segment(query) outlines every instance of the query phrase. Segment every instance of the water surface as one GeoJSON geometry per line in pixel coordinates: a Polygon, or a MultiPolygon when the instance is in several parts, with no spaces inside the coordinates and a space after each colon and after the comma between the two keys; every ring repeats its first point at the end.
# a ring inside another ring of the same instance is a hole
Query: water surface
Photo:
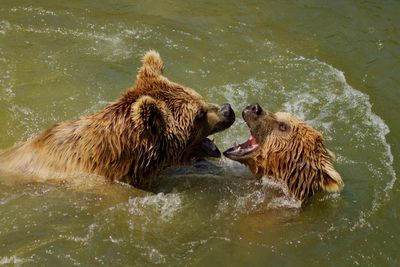
{"type": "MultiPolygon", "coordinates": [[[[0,3],[0,141],[0,149],[4,149],[35,135],[56,122],[78,117],[100,109],[119,96],[124,89],[132,85],[143,54],[150,49],[158,49],[165,63],[165,75],[172,80],[193,87],[210,102],[231,104],[238,115],[247,103],[255,102],[272,111],[288,111],[305,120],[324,134],[327,145],[337,156],[336,166],[345,181],[345,189],[339,194],[319,195],[307,206],[300,208],[297,202],[287,197],[280,185],[267,180],[258,181],[242,166],[227,159],[189,168],[175,168],[160,174],[164,178],[154,194],[118,184],[86,184],[80,187],[20,182],[21,178],[0,173],[0,265],[43,266],[97,265],[136,266],[168,265],[213,266],[264,266],[268,265],[313,266],[399,266],[399,188],[397,179],[400,132],[398,121],[400,94],[398,89],[400,65],[400,3],[393,1],[367,2],[335,1],[327,2],[293,1],[256,3],[252,1],[220,1],[216,3],[197,1],[112,1],[69,1],[62,3],[47,1],[4,1],[0,3]]],[[[222,150],[246,139],[250,133],[240,117],[232,128],[215,136],[216,142],[222,150]]]]}

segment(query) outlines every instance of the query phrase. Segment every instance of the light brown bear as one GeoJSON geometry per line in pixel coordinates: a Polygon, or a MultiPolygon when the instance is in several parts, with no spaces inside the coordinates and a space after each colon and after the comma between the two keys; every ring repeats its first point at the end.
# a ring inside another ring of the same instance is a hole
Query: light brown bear
{"type": "Polygon", "coordinates": [[[313,195],[318,191],[336,192],[341,190],[344,184],[340,175],[334,168],[332,163],[333,155],[325,147],[322,135],[303,121],[295,117],[288,113],[281,112],[275,113],[265,111],[257,104],[246,107],[241,114],[250,129],[251,135],[249,139],[245,142],[229,149],[224,152],[225,156],[231,159],[247,165],[253,173],[259,177],[265,176],[282,181],[287,187],[290,193],[302,202],[313,195]]]}
{"type": "Polygon", "coordinates": [[[65,178],[83,174],[92,174],[103,176],[111,181],[120,181],[128,183],[136,187],[147,189],[157,173],[169,166],[190,163],[192,159],[207,157],[220,157],[221,153],[208,136],[228,128],[232,125],[235,119],[235,115],[230,105],[226,104],[220,107],[206,102],[199,94],[192,89],[170,81],[162,75],[163,71],[163,63],[158,53],[154,51],[148,51],[143,59],[143,65],[140,69],[133,87],[128,89],[118,100],[96,113],[82,117],[76,120],[59,123],[46,130],[35,138],[15,147],[4,153],[0,157],[0,166],[6,170],[43,179],[65,178]]]}

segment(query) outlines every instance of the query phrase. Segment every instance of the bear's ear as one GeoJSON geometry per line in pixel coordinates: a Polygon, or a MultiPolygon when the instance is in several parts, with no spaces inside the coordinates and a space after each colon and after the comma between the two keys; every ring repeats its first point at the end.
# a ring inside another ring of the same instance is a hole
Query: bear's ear
{"type": "Polygon", "coordinates": [[[322,164],[322,180],[320,183],[321,188],[325,191],[330,192],[338,192],[343,188],[344,184],[342,179],[340,175],[334,168],[332,164],[329,160],[325,160],[322,164]]]}
{"type": "Polygon", "coordinates": [[[152,134],[150,135],[156,136],[160,134],[166,130],[167,118],[168,118],[167,109],[164,103],[153,98],[149,96],[141,96],[136,102],[132,104],[131,109],[131,118],[136,126],[137,130],[142,131],[147,134],[152,134]]]}
{"type": "Polygon", "coordinates": [[[143,60],[143,64],[139,72],[139,76],[146,77],[150,77],[155,76],[162,75],[163,71],[163,63],[159,54],[159,53],[154,50],[150,50],[144,55],[143,60]]]}

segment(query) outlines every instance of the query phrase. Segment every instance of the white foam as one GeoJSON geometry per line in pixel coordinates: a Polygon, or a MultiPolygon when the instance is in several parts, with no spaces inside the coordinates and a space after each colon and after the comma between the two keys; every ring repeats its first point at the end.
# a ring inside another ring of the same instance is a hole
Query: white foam
{"type": "Polygon", "coordinates": [[[12,264],[15,265],[19,265],[27,262],[30,261],[23,258],[18,257],[14,255],[15,256],[6,257],[8,256],[2,257],[0,257],[0,265],[8,265],[12,264]]]}

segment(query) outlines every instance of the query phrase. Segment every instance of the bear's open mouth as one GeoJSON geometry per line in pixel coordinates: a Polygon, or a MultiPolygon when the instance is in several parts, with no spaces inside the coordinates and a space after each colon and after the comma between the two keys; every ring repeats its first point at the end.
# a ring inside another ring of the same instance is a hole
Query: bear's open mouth
{"type": "Polygon", "coordinates": [[[208,138],[204,138],[201,144],[201,149],[202,147],[203,152],[205,152],[207,156],[212,157],[221,157],[221,153],[218,148],[213,141],[208,138]]]}
{"type": "Polygon", "coordinates": [[[246,142],[245,142],[230,148],[223,152],[223,154],[227,157],[231,159],[235,159],[243,157],[258,149],[259,145],[259,144],[256,138],[252,133],[246,142]]]}

